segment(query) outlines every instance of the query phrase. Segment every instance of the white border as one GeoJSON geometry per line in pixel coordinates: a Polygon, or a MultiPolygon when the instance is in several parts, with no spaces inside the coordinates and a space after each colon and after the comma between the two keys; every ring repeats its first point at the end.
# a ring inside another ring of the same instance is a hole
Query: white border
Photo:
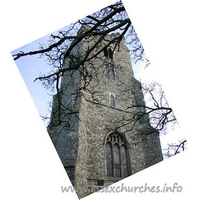
{"type": "MultiPolygon", "coordinates": [[[[60,0],[54,1],[44,0],[42,1],[8,0],[1,2],[2,10],[0,14],[1,24],[1,47],[0,51],[1,59],[1,96],[0,100],[1,110],[1,169],[0,173],[1,193],[1,199],[64,199],[68,198],[73,199],[77,199],[75,194],[62,194],[60,190],[60,186],[70,184],[58,158],[50,139],[46,136],[46,131],[29,94],[13,60],[9,52],[64,26],[100,9],[116,1],[111,0],[91,1],[93,0],[78,1],[60,0]]],[[[199,179],[199,127],[199,99],[198,95],[199,87],[199,31],[199,2],[194,0],[188,1],[180,1],[138,0],[132,1],[124,0],[123,2],[134,25],[151,63],[162,83],[170,103],[173,108],[181,126],[187,135],[189,143],[189,147],[188,151],[137,174],[123,181],[128,185],[141,185],[144,183],[151,185],[173,184],[176,182],[183,186],[183,192],[171,194],[151,194],[147,193],[139,194],[122,193],[112,194],[96,194],[88,196],[86,199],[114,198],[119,199],[125,198],[130,199],[134,198],[139,199],[147,198],[162,199],[187,199],[191,196],[199,196],[198,185],[195,181],[199,179]]]]}

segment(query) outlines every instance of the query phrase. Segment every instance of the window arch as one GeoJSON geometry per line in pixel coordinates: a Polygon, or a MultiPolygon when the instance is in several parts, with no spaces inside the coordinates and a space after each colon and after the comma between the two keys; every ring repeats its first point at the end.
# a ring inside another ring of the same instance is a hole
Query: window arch
{"type": "Polygon", "coordinates": [[[115,68],[114,70],[115,67],[114,66],[110,64],[106,64],[105,67],[105,71],[106,77],[108,77],[110,79],[115,80],[115,68]]]}
{"type": "Polygon", "coordinates": [[[106,158],[107,176],[110,177],[126,177],[130,174],[129,171],[128,149],[128,145],[125,138],[119,133],[117,132],[113,132],[107,136],[105,141],[106,149],[106,158]]]}
{"type": "Polygon", "coordinates": [[[104,49],[104,56],[107,58],[113,59],[113,51],[110,47],[109,49],[105,48],[104,49]]]}
{"type": "Polygon", "coordinates": [[[113,52],[111,48],[109,48],[108,53],[110,59],[113,59],[113,52]]]}
{"type": "Polygon", "coordinates": [[[108,52],[107,48],[104,48],[104,56],[108,58],[108,52]]]}
{"type": "Polygon", "coordinates": [[[115,107],[115,98],[113,94],[111,94],[110,97],[110,105],[114,107],[115,107]]]}

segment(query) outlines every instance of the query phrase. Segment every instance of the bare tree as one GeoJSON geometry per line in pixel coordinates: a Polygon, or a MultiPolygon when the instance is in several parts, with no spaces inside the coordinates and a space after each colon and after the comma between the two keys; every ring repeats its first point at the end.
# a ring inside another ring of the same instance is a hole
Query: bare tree
{"type": "Polygon", "coordinates": [[[145,111],[142,115],[138,114],[137,114],[139,118],[144,116],[143,115],[147,115],[148,115],[152,126],[157,130],[160,131],[164,129],[166,125],[170,123],[173,125],[177,123],[177,121],[172,109],[169,105],[161,86],[158,82],[153,82],[150,84],[143,84],[142,88],[143,88],[144,95],[146,99],[146,102],[145,106],[143,106],[139,104],[137,106],[146,108],[145,109],[145,111]]]}
{"type": "Polygon", "coordinates": [[[177,143],[172,143],[167,145],[169,146],[165,149],[164,150],[164,156],[167,158],[171,157],[178,154],[179,153],[186,150],[184,149],[187,149],[186,144],[187,144],[187,140],[184,139],[180,141],[177,143]]]}
{"type": "Polygon", "coordinates": [[[125,36],[131,52],[132,57],[136,61],[144,59],[144,50],[134,29],[122,3],[118,2],[113,5],[109,6],[70,25],[66,30],[60,31],[56,34],[51,34],[48,42],[44,45],[40,45],[38,50],[26,52],[20,52],[12,56],[16,60],[29,55],[39,55],[46,58],[47,62],[52,66],[52,70],[47,74],[36,78],[35,81],[39,80],[44,82],[44,85],[48,84],[49,85],[59,85],[59,80],[61,76],[64,72],[69,71],[77,70],[87,62],[91,61],[95,57],[99,56],[99,54],[105,50],[111,44],[115,43],[114,51],[118,48],[121,40],[125,36]],[[63,60],[70,55],[73,50],[83,39],[88,37],[92,40],[98,38],[94,44],[90,47],[88,49],[85,54],[78,58],[74,62],[73,67],[63,68],[63,60]],[[102,41],[106,41],[106,35],[114,33],[115,32],[119,32],[118,36],[113,39],[109,41],[107,45],[103,47],[98,49],[94,54],[92,54],[102,41]],[[91,27],[87,31],[80,33],[78,31],[82,25],[87,25],[91,27]]]}
{"type": "Polygon", "coordinates": [[[80,72],[85,83],[82,89],[86,90],[89,83],[94,76],[95,75],[88,72],[88,68],[84,66],[84,63],[90,63],[90,69],[92,65],[92,60],[95,58],[104,59],[100,58],[100,54],[106,50],[111,44],[115,44],[113,52],[120,48],[120,42],[124,36],[126,37],[126,41],[129,46],[130,52],[132,57],[135,62],[145,59],[144,50],[136,33],[121,1],[118,2],[88,16],[74,23],[73,23],[64,30],[60,31],[56,34],[51,34],[46,44],[40,44],[38,50],[26,52],[21,51],[13,55],[14,60],[22,59],[25,56],[38,55],[46,60],[48,64],[52,66],[50,71],[43,75],[38,77],[33,81],[41,81],[42,85],[46,88],[52,91],[56,90],[58,94],[60,91],[60,79],[65,72],[72,71],[72,75],[75,70],[80,72]],[[87,51],[85,51],[84,55],[77,54],[76,57],[71,54],[74,50],[80,43],[84,39],[89,41],[95,41],[92,46],[88,47],[87,51]],[[64,60],[68,57],[70,57],[71,61],[70,67],[64,67],[64,60]],[[108,34],[117,33],[118,33],[117,37],[110,40],[105,36],[108,34]],[[87,30],[83,31],[79,31],[81,26],[87,25],[87,30]],[[108,44],[101,47],[101,42],[105,42],[108,44]]]}
{"type": "MultiPolygon", "coordinates": [[[[60,79],[68,73],[68,84],[76,84],[72,82],[80,77],[83,83],[80,88],[76,91],[77,99],[81,91],[87,91],[91,96],[93,101],[99,103],[99,99],[96,98],[96,94],[101,92],[94,89],[96,87],[89,87],[92,80],[95,79],[98,85],[98,69],[94,67],[93,60],[98,59],[104,60],[106,58],[101,56],[103,52],[107,57],[110,53],[110,62],[112,62],[112,53],[120,49],[120,41],[124,38],[129,49],[131,57],[134,62],[143,61],[148,65],[149,61],[145,56],[143,47],[127,14],[121,1],[118,2],[73,23],[64,30],[60,31],[56,34],[51,34],[47,43],[39,46],[39,49],[27,52],[20,52],[13,55],[14,60],[21,59],[26,56],[37,55],[46,59],[47,63],[51,66],[51,70],[47,73],[34,79],[34,81],[41,81],[44,87],[58,94],[54,97],[58,106],[52,113],[51,119],[59,119],[52,122],[55,124],[66,122],[64,126],[71,126],[65,119],[66,114],[73,113],[78,118],[77,113],[61,100],[62,96],[62,85],[60,79]],[[84,54],[80,53],[78,47],[82,40],[86,41],[90,44],[84,54]],[[108,46],[114,45],[112,52],[107,52],[108,46]],[[107,34],[115,34],[115,36],[108,40],[107,34]],[[88,28],[84,30],[80,29],[83,25],[88,28]],[[70,62],[66,67],[65,62],[70,62]],[[72,53],[76,50],[76,54],[72,53]],[[80,76],[76,76],[78,72],[80,76]],[[103,42],[107,45],[102,45],[103,42]]],[[[150,120],[149,129],[149,135],[156,130],[160,131],[165,129],[167,124],[176,122],[176,119],[171,108],[169,106],[159,84],[155,83],[141,86],[137,81],[133,81],[135,85],[133,86],[143,88],[144,95],[148,97],[148,105],[143,102],[144,97],[142,93],[135,94],[131,86],[126,85],[126,83],[120,83],[127,87],[124,91],[129,90],[133,92],[136,100],[132,106],[127,108],[127,112],[133,108],[137,108],[137,112],[130,116],[132,117],[120,119],[119,126],[125,126],[131,123],[133,128],[138,121],[145,123],[150,120]]],[[[102,68],[101,64],[98,68],[102,68]]]]}

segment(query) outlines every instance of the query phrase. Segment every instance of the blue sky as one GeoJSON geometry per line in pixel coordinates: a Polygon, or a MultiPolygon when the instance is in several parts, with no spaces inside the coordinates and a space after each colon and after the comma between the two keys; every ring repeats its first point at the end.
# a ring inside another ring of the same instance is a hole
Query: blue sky
{"type": "MultiPolygon", "coordinates": [[[[47,116],[49,117],[51,113],[51,109],[49,108],[49,104],[52,100],[52,93],[44,88],[39,81],[34,82],[35,78],[40,76],[40,74],[44,74],[48,72],[51,68],[43,58],[39,58],[39,55],[35,55],[33,56],[27,56],[20,58],[16,60],[16,64],[25,83],[27,88],[38,111],[41,116],[47,116]]],[[[159,76],[158,78],[156,71],[150,65],[145,69],[145,62],[140,61],[142,62],[132,63],[135,78],[141,81],[141,82],[150,83],[153,81],[158,80],[159,76]]],[[[36,50],[38,49],[40,43],[45,43],[49,38],[49,34],[45,36],[32,42],[21,47],[11,52],[13,54],[17,53],[20,51],[26,52],[36,50]]],[[[172,132],[169,127],[168,131],[168,135],[166,136],[161,135],[161,144],[164,149],[168,143],[178,142],[186,136],[181,135],[180,133],[175,135],[173,130],[172,132]]],[[[45,126],[49,125],[47,119],[44,123],[45,126]]],[[[178,127],[176,127],[176,132],[179,132],[178,127]]]]}
{"type": "MultiPolygon", "coordinates": [[[[41,85],[40,81],[35,81],[34,83],[35,78],[39,77],[41,73],[42,74],[48,72],[50,66],[48,66],[44,59],[38,57],[40,56],[36,55],[32,56],[26,56],[17,60],[16,59],[16,64],[24,81],[31,96],[40,114],[46,116],[48,108],[48,103],[52,98],[49,94],[48,96],[48,91],[41,85]]],[[[16,50],[10,53],[20,52],[18,51],[21,50],[25,52],[39,48],[38,47],[38,41],[35,41],[16,50]]]]}
{"type": "MultiPolygon", "coordinates": [[[[16,64],[24,81],[31,96],[38,110],[39,114],[43,116],[47,116],[50,114],[49,109],[49,102],[51,102],[52,98],[52,93],[48,90],[47,90],[41,85],[40,81],[35,81],[34,83],[35,78],[39,77],[41,74],[45,74],[51,70],[51,66],[48,65],[44,58],[40,58],[39,55],[34,55],[30,56],[25,56],[16,60],[16,64]]],[[[12,55],[21,51],[26,52],[37,50],[39,46],[39,44],[45,44],[49,38],[49,37],[51,33],[49,33],[49,34],[25,45],[11,52],[12,55]]],[[[134,74],[136,78],[141,80],[143,75],[145,71],[144,69],[145,63],[141,61],[142,62],[139,61],[136,65],[134,62],[132,63],[134,74]]],[[[53,32],[55,33],[59,31],[60,30],[64,30],[64,28],[62,28],[57,31],[53,32]]],[[[46,127],[47,123],[48,122],[44,122],[46,127]]],[[[150,78],[145,77],[144,78],[144,79],[148,79],[150,78]]]]}
{"type": "MultiPolygon", "coordinates": [[[[25,83],[28,90],[37,109],[40,115],[46,117],[50,117],[51,112],[51,108],[49,108],[49,104],[52,100],[53,93],[43,87],[39,81],[34,82],[35,78],[40,76],[41,74],[45,74],[51,70],[51,66],[48,65],[44,58],[39,58],[39,55],[32,56],[27,56],[20,58],[16,60],[16,64],[25,83]]],[[[153,81],[159,81],[159,74],[157,73],[157,69],[152,67],[151,64],[146,68],[144,61],[138,61],[136,64],[132,61],[132,65],[135,78],[144,83],[150,83],[153,81]]],[[[168,143],[179,143],[182,139],[186,139],[184,135],[179,132],[179,126],[176,126],[175,130],[168,128],[167,132],[168,132],[167,136],[160,134],[162,148],[166,148],[168,143]]],[[[47,35],[33,41],[11,52],[12,55],[21,51],[25,52],[37,50],[40,44],[46,44],[47,40],[48,40],[51,33],[47,34],[47,35]]],[[[65,27],[52,32],[56,34],[60,30],[64,30],[65,27]]],[[[43,125],[48,126],[48,120],[45,120],[43,125]]],[[[140,35],[137,36],[140,38],[140,35]]],[[[148,59],[148,54],[147,57],[148,59]]],[[[151,63],[151,59],[150,62],[151,63]]]]}

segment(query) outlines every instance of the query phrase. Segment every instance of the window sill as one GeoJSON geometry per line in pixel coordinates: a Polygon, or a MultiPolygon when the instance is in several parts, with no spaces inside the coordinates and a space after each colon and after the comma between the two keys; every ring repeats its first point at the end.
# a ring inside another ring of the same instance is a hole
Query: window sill
{"type": "Polygon", "coordinates": [[[106,181],[119,181],[123,179],[125,177],[106,177],[106,181]]]}

